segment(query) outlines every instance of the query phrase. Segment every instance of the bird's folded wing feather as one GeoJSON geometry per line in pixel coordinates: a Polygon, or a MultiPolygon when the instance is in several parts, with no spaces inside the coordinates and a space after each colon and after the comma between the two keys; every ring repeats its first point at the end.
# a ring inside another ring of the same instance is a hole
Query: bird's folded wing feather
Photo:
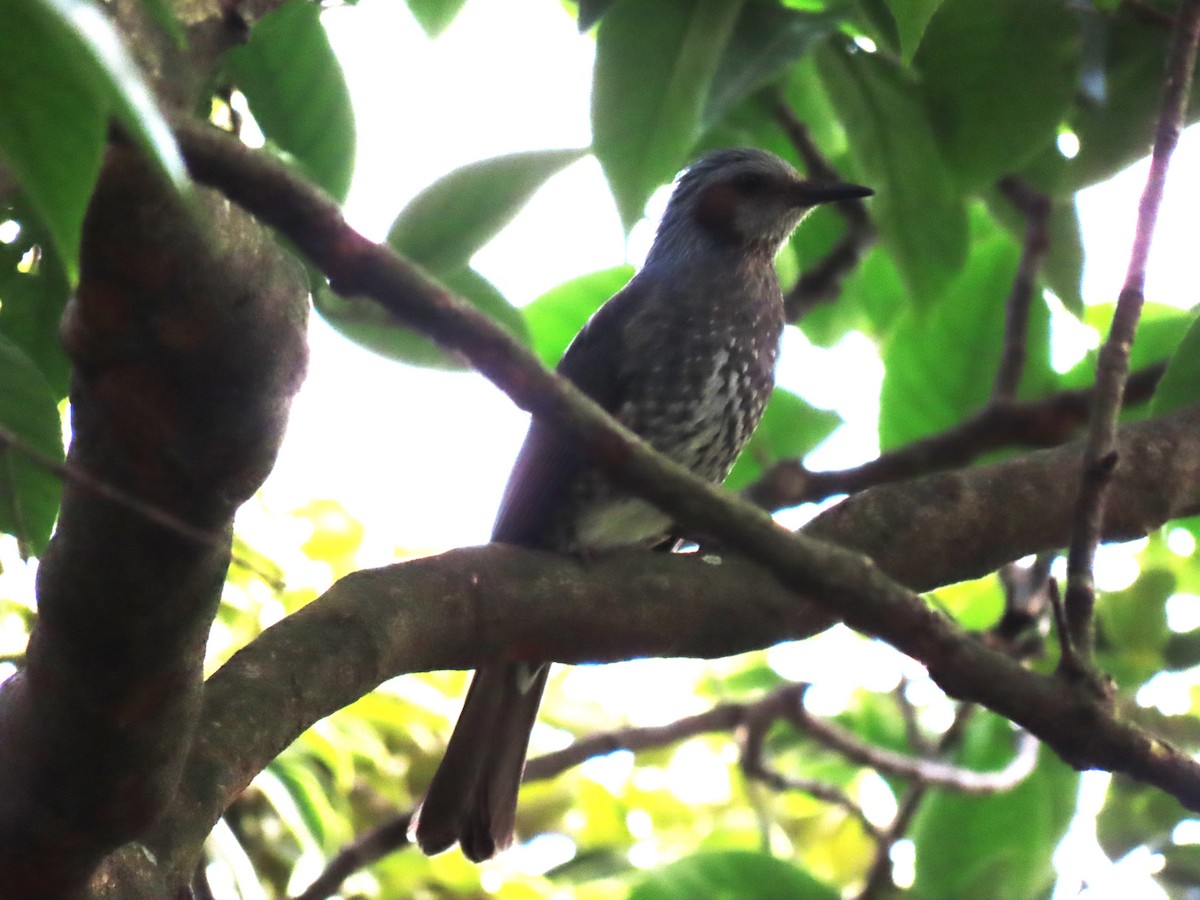
{"type": "MultiPolygon", "coordinates": [[[[492,536],[494,541],[527,546],[546,546],[545,526],[563,502],[563,493],[573,478],[586,464],[585,457],[569,436],[535,417],[514,466],[500,506],[492,536]]],[[[631,320],[646,300],[647,282],[636,278],[599,309],[571,343],[556,370],[611,414],[618,412],[625,398],[625,375],[622,349],[627,345],[626,332],[631,320]]]]}

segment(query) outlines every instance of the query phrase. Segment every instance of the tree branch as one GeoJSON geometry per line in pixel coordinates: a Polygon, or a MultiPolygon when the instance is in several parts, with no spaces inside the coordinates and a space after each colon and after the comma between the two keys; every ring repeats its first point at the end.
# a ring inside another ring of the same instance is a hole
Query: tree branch
{"type": "MultiPolygon", "coordinates": [[[[151,842],[156,855],[186,873],[196,864],[191,854],[222,812],[260,770],[309,725],[400,673],[445,668],[466,668],[521,652],[567,662],[608,661],[639,656],[721,656],[815,633],[833,621],[828,609],[805,601],[759,567],[729,554],[717,565],[696,555],[625,553],[586,562],[498,545],[472,548],[346,577],[318,600],[267,630],[208,680],[194,749],[175,809],[151,842]]],[[[1060,546],[1069,536],[1079,445],[1042,451],[1000,463],[866,491],[821,514],[805,530],[873,556],[879,569],[920,590],[988,574],[1006,561],[1060,546]]],[[[885,600],[858,617],[870,630],[913,646],[936,679],[953,695],[988,700],[1076,764],[1115,768],[1160,786],[1189,803],[1200,803],[1200,770],[1187,758],[1097,711],[1089,694],[1082,696],[995,653],[924,607],[885,600]]],[[[1122,428],[1120,447],[1132,463],[1117,474],[1105,538],[1127,539],[1146,534],[1169,518],[1200,512],[1200,409],[1122,428]]]]}
{"type": "MultiPolygon", "coordinates": [[[[638,751],[669,746],[698,735],[719,732],[738,732],[742,750],[741,766],[747,777],[764,783],[776,791],[802,791],[841,808],[854,817],[871,837],[883,841],[885,834],[867,819],[862,809],[837,786],[812,779],[787,777],[765,765],[763,740],[771,725],[781,718],[796,722],[796,709],[802,706],[807,684],[786,684],[751,702],[724,702],[705,712],[659,726],[623,728],[579,739],[564,749],[537,757],[527,764],[523,780],[527,783],[552,778],[593,758],[621,750],[638,751]]],[[[1036,759],[1037,741],[1025,736],[1013,761],[1000,772],[979,772],[950,765],[940,760],[908,757],[868,745],[832,725],[814,720],[803,710],[799,727],[840,752],[848,745],[854,751],[846,754],[854,761],[873,766],[872,760],[882,761],[881,770],[925,784],[973,793],[988,793],[1011,788],[1029,774],[1036,759]],[[826,739],[827,734],[836,735],[832,742],[826,739]]],[[[336,854],[318,878],[293,900],[323,900],[333,894],[348,875],[409,844],[407,830],[413,814],[410,810],[393,817],[354,840],[336,854]]]]}
{"type": "Polygon", "coordinates": [[[1109,484],[1119,460],[1116,450],[1117,418],[1123,402],[1130,352],[1143,303],[1147,260],[1165,188],[1168,166],[1186,119],[1186,110],[1200,36],[1200,0],[1181,0],[1178,9],[1161,107],[1146,185],[1142,194],[1128,268],[1107,339],[1099,352],[1093,405],[1068,560],[1068,581],[1064,601],[1067,630],[1062,636],[1060,668],[1065,674],[1085,674],[1091,667],[1094,590],[1092,568],[1101,533],[1109,484]]]}
{"type": "MultiPolygon", "coordinates": [[[[908,444],[861,465],[843,470],[809,471],[800,460],[787,460],[777,463],[744,491],[746,498],[771,511],[821,500],[841,494],[854,494],[867,488],[968,464],[988,453],[1015,447],[1046,447],[1062,444],[1087,421],[1093,388],[1062,391],[1034,401],[993,402],[966,420],[941,432],[908,444]]],[[[1131,374],[1125,400],[1129,406],[1150,400],[1166,366],[1161,362],[1131,374]]]]}
{"type": "MultiPolygon", "coordinates": [[[[845,511],[798,535],[783,530],[767,514],[667,461],[618,425],[572,386],[548,371],[485,316],[427,279],[388,249],[365,240],[346,225],[333,202],[278,163],[210,130],[184,123],[178,133],[192,172],[283,231],[342,292],[372,298],[400,319],[460,353],[522,406],[564,430],[613,481],[650,500],[687,530],[711,535],[764,567],[786,588],[866,634],[878,636],[926,666],[932,678],[951,696],[985,705],[1042,738],[1072,765],[1123,771],[1172,793],[1188,806],[1200,809],[1200,768],[1189,756],[1108,715],[1093,696],[1031,671],[970,637],[859,553],[812,537],[837,539],[845,511]]],[[[188,828],[209,827],[231,797],[302,728],[395,673],[433,668],[470,667],[495,659],[607,660],[638,655],[724,655],[800,634],[797,604],[780,599],[780,590],[753,593],[740,583],[733,598],[721,595],[710,570],[687,622],[671,612],[686,604],[677,596],[654,596],[653,581],[616,593],[612,584],[629,585],[630,572],[607,570],[603,596],[592,596],[568,575],[571,563],[542,556],[523,581],[516,551],[491,549],[474,564],[458,557],[452,574],[427,561],[344,579],[321,600],[273,627],[214,676],[205,692],[204,732],[197,740],[192,762],[209,767],[202,797],[184,793],[191,803],[188,828]],[[315,689],[295,697],[287,677],[263,693],[262,673],[283,664],[283,672],[310,672],[315,689]],[[401,579],[380,608],[358,609],[346,592],[359,594],[388,577],[401,579]],[[258,735],[239,728],[252,699],[273,710],[273,723],[258,735]],[[442,600],[414,609],[404,592],[442,600]],[[613,597],[643,597],[643,602],[615,604],[613,597]]],[[[917,483],[891,515],[912,525],[940,515],[964,494],[934,494],[922,502],[932,485],[968,492],[983,507],[983,497],[1004,498],[995,522],[976,509],[951,541],[932,541],[941,528],[887,528],[881,522],[896,491],[844,538],[844,544],[899,542],[905,532],[969,570],[985,561],[983,573],[1028,553],[1062,545],[1066,528],[1048,533],[1046,520],[1062,525],[1062,481],[1075,481],[1080,466],[1077,447],[1027,456],[1028,481],[999,485],[1013,470],[1002,465],[940,476],[917,483]],[[987,537],[974,560],[964,555],[984,524],[987,537]],[[1019,528],[1002,519],[1019,509],[1019,528]],[[1045,467],[1056,469],[1047,485],[1045,467]]],[[[1143,470],[1137,488],[1163,500],[1163,485],[1192,484],[1198,453],[1181,460],[1162,442],[1193,440],[1198,410],[1128,431],[1130,455],[1166,454],[1143,470]]],[[[1171,494],[1159,511],[1131,524],[1134,534],[1196,505],[1196,493],[1171,494]]],[[[911,559],[896,563],[897,574],[930,554],[910,545],[911,559]]],[[[713,569],[703,560],[656,560],[652,565],[688,565],[713,569]]],[[[681,569],[670,591],[690,589],[681,569]]],[[[1110,530],[1115,536],[1132,523],[1116,519],[1110,530]]],[[[635,567],[635,559],[622,555],[625,571],[635,567]]],[[[166,849],[180,844],[168,834],[166,849]]]]}
{"type": "Polygon", "coordinates": [[[65,314],[62,333],[74,365],[71,389],[73,440],[63,472],[81,476],[65,480],[58,528],[38,568],[39,611],[22,670],[0,687],[0,896],[66,896],[114,847],[143,833],[173,798],[199,710],[204,646],[228,566],[232,513],[271,469],[291,394],[297,389],[304,368],[306,295],[298,268],[250,218],[210,193],[201,193],[193,210],[185,209],[143,164],[117,153],[102,175],[84,224],[80,285],[65,314]]]}
{"type": "Polygon", "coordinates": [[[1000,180],[999,185],[1000,192],[1026,216],[1026,228],[1021,255],[1006,304],[1005,330],[1002,355],[991,393],[991,403],[1015,399],[1025,363],[1029,314],[1037,278],[1049,247],[1048,225],[1051,209],[1050,198],[1012,176],[1000,180]]]}

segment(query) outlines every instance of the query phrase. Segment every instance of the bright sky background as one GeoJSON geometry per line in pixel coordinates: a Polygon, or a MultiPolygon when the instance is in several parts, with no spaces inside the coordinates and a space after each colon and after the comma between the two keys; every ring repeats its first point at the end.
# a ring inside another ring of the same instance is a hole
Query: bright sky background
{"type": "MultiPolygon", "coordinates": [[[[240,514],[239,529],[264,553],[292,558],[298,541],[274,516],[317,498],[334,498],[367,527],[363,565],[391,562],[397,549],[432,551],[485,542],[505,479],[525,429],[526,417],[481,376],[411,369],[354,346],[313,318],[311,373],[296,402],[278,465],[261,495],[240,514]]],[[[380,240],[402,205],[430,182],[464,163],[517,150],[589,145],[589,91],[594,46],[557,1],[500,3],[471,0],[448,31],[436,42],[429,41],[398,0],[363,0],[354,7],[328,9],[323,19],[346,71],[358,118],[359,158],[346,215],[362,233],[380,240]]],[[[629,260],[639,264],[654,230],[651,221],[641,223],[626,245],[613,201],[595,159],[587,158],[551,180],[512,225],[474,259],[475,266],[519,306],[569,278],[629,260]]],[[[859,429],[845,428],[809,461],[828,468],[857,464],[878,452],[873,432],[881,368],[868,341],[850,336],[831,352],[812,348],[793,332],[785,348],[779,381],[816,404],[840,410],[859,429]]],[[[1087,257],[1083,294],[1090,303],[1113,302],[1122,283],[1145,164],[1080,197],[1087,257]]],[[[1150,300],[1191,307],[1199,298],[1196,283],[1182,268],[1194,256],[1195,222],[1189,200],[1197,196],[1200,138],[1192,132],[1180,147],[1159,226],[1147,293],[1150,300]]],[[[844,651],[849,635],[835,630],[793,652],[781,651],[773,661],[790,676],[822,679],[831,710],[858,684],[886,691],[901,670],[920,675],[912,663],[880,644],[875,667],[844,651]]],[[[674,661],[605,667],[602,679],[581,678],[568,689],[582,699],[634,695],[646,702],[629,712],[635,722],[662,722],[686,713],[678,704],[703,663],[674,661]]],[[[1085,820],[1067,865],[1081,865],[1097,886],[1086,897],[1157,896],[1137,875],[1150,863],[1135,859],[1111,870],[1100,860],[1085,820]]],[[[1130,579],[1127,550],[1112,553],[1117,581],[1130,579]]],[[[625,770],[628,761],[610,757],[602,766],[625,770]]],[[[1078,355],[1085,346],[1077,341],[1062,352],[1078,355]]]]}

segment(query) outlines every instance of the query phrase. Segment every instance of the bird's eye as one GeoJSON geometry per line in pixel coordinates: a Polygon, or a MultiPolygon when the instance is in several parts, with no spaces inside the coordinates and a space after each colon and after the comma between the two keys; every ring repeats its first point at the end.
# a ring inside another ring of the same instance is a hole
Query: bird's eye
{"type": "Polygon", "coordinates": [[[766,177],[759,173],[747,172],[738,175],[734,177],[733,182],[734,187],[744,194],[750,194],[762,191],[767,185],[767,181],[766,177]]]}

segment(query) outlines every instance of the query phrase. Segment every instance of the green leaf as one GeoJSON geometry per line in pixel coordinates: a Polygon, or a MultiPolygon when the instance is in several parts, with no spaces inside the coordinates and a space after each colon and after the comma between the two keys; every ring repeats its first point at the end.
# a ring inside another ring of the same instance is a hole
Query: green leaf
{"type": "Polygon", "coordinates": [[[410,12],[430,38],[436,38],[452,23],[465,4],[465,0],[407,0],[410,12]]]}
{"type": "Polygon", "coordinates": [[[1178,580],[1174,573],[1165,567],[1144,568],[1132,585],[1123,590],[1102,592],[1096,606],[1098,632],[1101,636],[1099,665],[1123,686],[1136,686],[1165,667],[1162,655],[1172,634],[1167,624],[1166,605],[1168,598],[1179,589],[1178,580]]]}
{"type": "Polygon", "coordinates": [[[264,793],[288,829],[302,845],[313,845],[322,850],[331,850],[346,836],[347,829],[344,822],[331,805],[325,790],[305,759],[296,753],[290,753],[273,761],[255,777],[254,785],[264,793]]]}
{"type": "MultiPolygon", "coordinates": [[[[20,225],[20,233],[11,244],[0,243],[0,334],[10,340],[28,356],[46,379],[57,400],[67,395],[70,365],[59,337],[59,321],[71,291],[65,268],[48,234],[30,211],[17,207],[9,212],[20,225]]],[[[6,212],[0,206],[0,222],[6,218],[6,212]]]]}
{"type": "MultiPolygon", "coordinates": [[[[1143,305],[1134,343],[1131,349],[1129,365],[1131,372],[1172,357],[1181,346],[1181,342],[1191,333],[1193,314],[1170,305],[1148,302],[1143,305]]],[[[1061,378],[1063,387],[1088,387],[1094,382],[1098,350],[1093,350],[1061,378]]],[[[1107,337],[1115,307],[1115,303],[1090,305],[1085,309],[1084,323],[1098,331],[1101,342],[1107,337]]],[[[1155,395],[1163,389],[1161,382],[1155,395]]]]}
{"type": "Polygon", "coordinates": [[[580,276],[553,288],[522,309],[529,330],[532,347],[544,364],[551,369],[556,365],[571,341],[595,311],[608,299],[624,287],[635,273],[632,266],[620,266],[580,276]]]}
{"type": "Polygon", "coordinates": [[[1113,859],[1118,859],[1136,847],[1143,845],[1157,846],[1169,840],[1171,833],[1180,820],[1190,816],[1178,800],[1160,790],[1115,772],[1110,783],[1104,805],[1096,819],[1096,836],[1101,849],[1113,859]]]}
{"type": "Polygon", "coordinates": [[[813,48],[837,28],[837,21],[833,16],[808,13],[760,2],[751,2],[744,5],[717,69],[704,112],[702,128],[707,129],[720,120],[731,110],[761,87],[779,76],[794,62],[813,48]]]}
{"type": "MultiPolygon", "coordinates": [[[[1153,139],[1163,85],[1164,63],[1169,51],[1171,30],[1141,17],[1137,10],[1123,3],[1113,15],[1092,19],[1101,62],[1095,75],[1096,87],[1075,104],[1068,123],[1080,142],[1079,153],[1069,161],[1058,160],[1064,172],[1059,188],[1064,195],[1106,179],[1147,154],[1153,139]]],[[[1200,112],[1200,82],[1194,80],[1192,99],[1187,115],[1188,122],[1195,121],[1200,112]]]]}
{"type": "MultiPolygon", "coordinates": [[[[55,397],[34,363],[9,340],[0,336],[0,425],[14,434],[34,451],[54,464],[62,463],[64,456],[61,424],[55,397]]],[[[18,449],[0,444],[0,531],[17,536],[24,554],[40,555],[49,540],[58,511],[61,486],[57,477],[32,461],[18,449]]]]}
{"type": "MultiPolygon", "coordinates": [[[[1200,318],[1195,318],[1191,323],[1178,346],[1171,357],[1162,379],[1158,385],[1152,400],[1150,414],[1154,416],[1162,415],[1196,402],[1200,399],[1200,318]]],[[[1142,342],[1142,325],[1139,330],[1135,346],[1142,342]]]]}
{"type": "MultiPolygon", "coordinates": [[[[1032,900],[1046,896],[1054,880],[1053,854],[1073,814],[1079,776],[1045,747],[1039,749],[1039,761],[1033,772],[1013,790],[986,796],[971,796],[950,791],[933,792],[922,804],[909,833],[917,849],[915,884],[911,888],[912,896],[930,900],[1032,900]]],[[[971,721],[955,763],[979,770],[997,770],[1007,763],[1013,756],[1013,729],[1007,721],[982,709],[971,721]]]]}
{"type": "Polygon", "coordinates": [[[473,255],[509,223],[547,179],[584,156],[586,150],[544,150],[511,154],[477,162],[452,171],[422,191],[403,209],[391,227],[387,240],[392,247],[436,276],[465,268],[473,255]]]}
{"type": "MultiPolygon", "coordinates": [[[[1012,240],[993,225],[975,244],[966,268],[929,311],[906,311],[897,322],[882,354],[886,369],[881,391],[879,433],[882,450],[891,449],[956,424],[987,401],[1000,359],[1007,297],[1019,254],[1012,240]]],[[[1049,314],[1045,303],[1035,297],[1031,310],[1026,369],[1022,382],[1022,395],[1037,395],[1054,384],[1048,368],[1049,314]]]]}
{"type": "Polygon", "coordinates": [[[814,407],[796,395],[778,388],[773,393],[760,423],[725,482],[725,486],[731,490],[739,490],[756,480],[772,464],[781,460],[803,457],[828,437],[843,421],[835,412],[814,407]]]}
{"type": "Polygon", "coordinates": [[[1080,31],[1077,17],[1065,5],[1037,0],[945,0],[930,22],[914,61],[922,75],[935,127],[947,160],[965,186],[978,189],[1026,162],[1053,141],[1079,83],[1080,31]]]}
{"type": "Polygon", "coordinates": [[[343,73],[321,23],[319,6],[306,0],[292,0],[256,23],[246,44],[230,51],[226,57],[226,71],[246,97],[253,115],[266,138],[295,158],[312,179],[338,201],[345,199],[354,170],[356,138],[353,111],[343,73]]]}
{"type": "Polygon", "coordinates": [[[580,32],[585,32],[600,20],[616,0],[579,0],[577,22],[580,32]]]}
{"type": "Polygon", "coordinates": [[[948,174],[917,89],[898,68],[875,55],[827,47],[818,52],[819,71],[850,138],[851,151],[860,166],[864,182],[877,190],[869,205],[885,246],[891,253],[916,306],[930,306],[964,263],[967,249],[967,218],[964,200],[948,174]]]}
{"type": "Polygon", "coordinates": [[[943,0],[885,0],[894,20],[903,60],[907,64],[911,63],[924,35],[930,19],[942,4],[943,0]]]}
{"type": "Polygon", "coordinates": [[[654,189],[669,181],[683,165],[700,133],[703,112],[715,73],[734,30],[742,3],[729,0],[620,0],[606,13],[598,32],[592,94],[592,123],[595,153],[610,184],[626,230],[643,215],[644,205],[654,189]]]}
{"type": "Polygon", "coordinates": [[[876,247],[866,257],[860,265],[846,280],[838,303],[861,306],[869,323],[869,332],[876,337],[886,337],[906,307],[907,299],[900,276],[891,257],[876,247]]]}
{"type": "Polygon", "coordinates": [[[178,189],[187,184],[183,163],[169,129],[107,16],[85,0],[10,0],[0,7],[0,138],[0,153],[50,232],[72,282],[77,278],[82,219],[99,169],[110,113],[116,116],[128,134],[178,189]]]}
{"type": "MultiPolygon", "coordinates": [[[[336,330],[360,345],[390,359],[416,366],[462,372],[469,368],[463,359],[437,345],[421,333],[403,325],[375,302],[364,298],[344,297],[333,292],[324,278],[318,276],[312,279],[317,286],[313,292],[315,308],[336,330]]],[[[527,328],[519,310],[512,306],[488,280],[470,268],[443,275],[438,280],[450,290],[472,303],[521,341],[528,341],[527,328]]]]}
{"type": "Polygon", "coordinates": [[[803,869],[764,853],[738,850],[695,853],[648,874],[629,892],[629,900],[691,900],[696,897],[708,900],[824,900],[838,900],[840,893],[819,881],[803,869]]]}

